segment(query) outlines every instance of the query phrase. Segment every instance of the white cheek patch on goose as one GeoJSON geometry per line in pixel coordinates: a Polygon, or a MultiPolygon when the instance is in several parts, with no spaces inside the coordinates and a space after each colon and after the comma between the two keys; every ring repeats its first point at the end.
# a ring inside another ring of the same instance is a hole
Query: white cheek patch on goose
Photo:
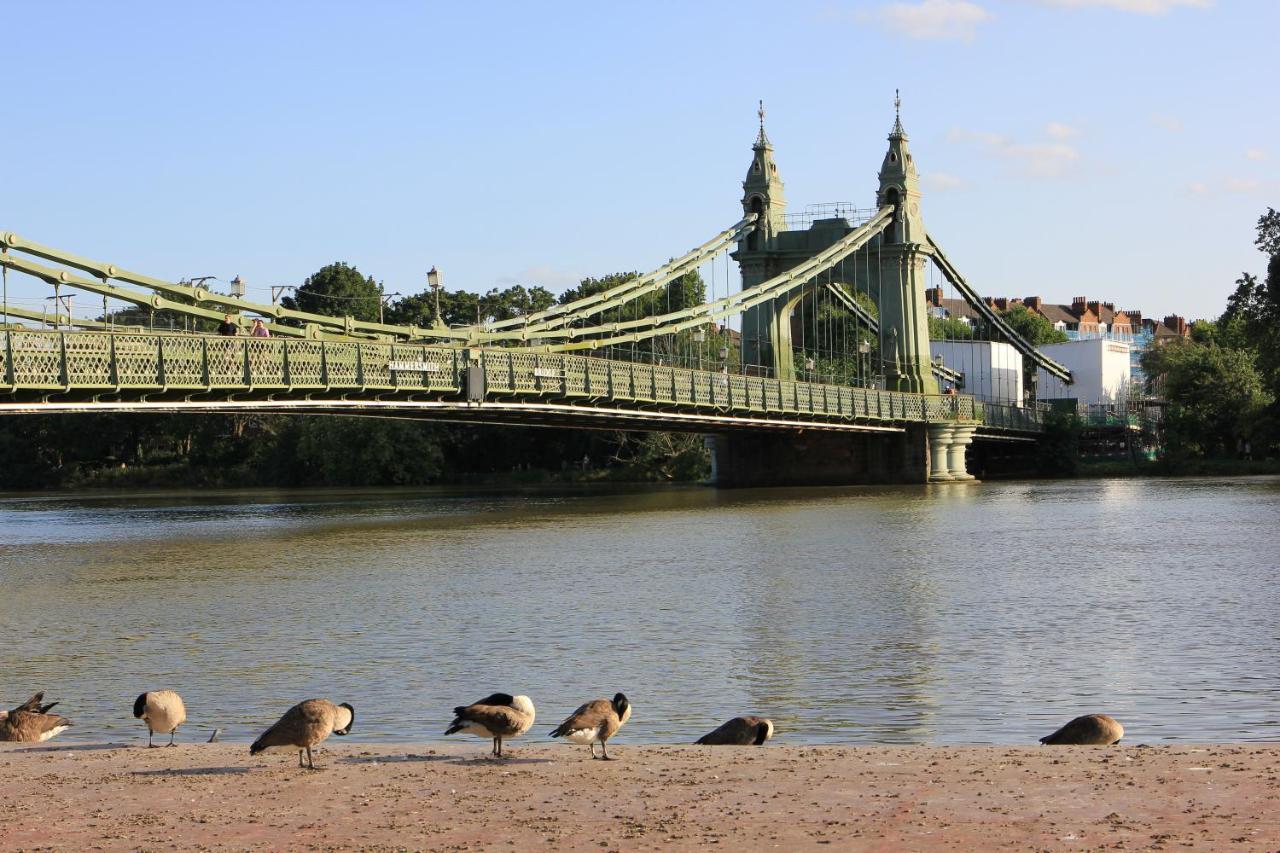
{"type": "Polygon", "coordinates": [[[50,730],[41,734],[39,738],[39,742],[43,742],[48,740],[66,730],[69,726],[58,726],[50,730]]]}

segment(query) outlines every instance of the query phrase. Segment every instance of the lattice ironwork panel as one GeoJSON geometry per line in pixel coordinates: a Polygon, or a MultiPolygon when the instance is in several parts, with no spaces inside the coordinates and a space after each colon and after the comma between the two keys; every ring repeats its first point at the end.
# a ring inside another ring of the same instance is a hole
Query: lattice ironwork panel
{"type": "Polygon", "coordinates": [[[573,396],[583,396],[587,393],[588,373],[590,359],[576,356],[563,356],[564,384],[565,394],[573,396]]]}
{"type": "Polygon", "coordinates": [[[319,341],[299,340],[287,340],[286,345],[286,354],[288,361],[288,381],[291,386],[299,388],[320,387],[324,386],[322,345],[319,341]]]}
{"type": "Polygon", "coordinates": [[[750,410],[752,406],[747,390],[748,384],[746,377],[739,375],[730,375],[722,373],[720,375],[726,378],[729,384],[730,397],[734,408],[738,410],[750,410]]]}
{"type": "Polygon", "coordinates": [[[11,365],[9,359],[8,353],[11,346],[11,342],[7,331],[0,331],[0,386],[7,385],[10,383],[9,371],[11,365]]]}
{"type": "MultiPolygon", "coordinates": [[[[229,342],[231,339],[193,337],[184,337],[173,335],[154,338],[160,362],[161,384],[167,387],[179,387],[202,388],[207,387],[206,374],[206,347],[208,343],[229,342]]],[[[243,361],[230,354],[230,347],[223,355],[225,359],[232,362],[230,369],[237,370],[235,384],[243,385],[243,361]]]]}
{"type": "Polygon", "coordinates": [[[783,411],[782,394],[782,384],[776,380],[761,379],[763,394],[763,410],[768,411],[783,411]]]}
{"type": "Polygon", "coordinates": [[[392,347],[385,344],[361,343],[356,345],[359,349],[359,353],[362,385],[369,388],[392,388],[395,384],[392,377],[390,367],[392,347]]]}
{"type": "Polygon", "coordinates": [[[251,384],[256,387],[284,387],[286,383],[285,372],[285,339],[257,338],[248,338],[245,343],[245,348],[248,355],[249,375],[251,384]]]}
{"type": "Polygon", "coordinates": [[[563,395],[566,387],[564,362],[565,356],[557,354],[535,354],[534,359],[533,377],[536,390],[541,394],[563,395]]]}
{"type": "MultiPolygon", "coordinates": [[[[209,385],[216,387],[244,387],[246,380],[245,366],[246,352],[246,339],[234,337],[205,338],[207,350],[207,365],[209,385]]],[[[166,363],[166,380],[171,382],[168,368],[169,348],[169,341],[165,341],[166,363]]],[[[177,338],[173,343],[175,348],[187,343],[177,338]]]]}
{"type": "Polygon", "coordinates": [[[351,343],[324,341],[323,346],[327,385],[338,388],[353,388],[359,386],[359,361],[357,345],[351,343]]]}
{"type": "Polygon", "coordinates": [[[679,404],[689,404],[694,402],[695,387],[698,377],[706,375],[700,371],[680,371],[675,374],[672,391],[672,399],[679,404]]]}
{"type": "Polygon", "coordinates": [[[654,396],[654,368],[649,365],[632,363],[631,367],[632,377],[632,399],[640,401],[652,401],[654,396]]]}
{"type": "Polygon", "coordinates": [[[634,364],[629,362],[610,362],[610,372],[612,388],[612,398],[616,400],[627,400],[634,399],[634,376],[633,372],[634,364]]]}
{"type": "Polygon", "coordinates": [[[512,351],[505,354],[510,361],[511,381],[512,389],[518,392],[531,393],[539,390],[535,370],[537,366],[537,354],[533,353],[512,351]]]}
{"type": "Polygon", "coordinates": [[[765,410],[765,401],[764,382],[761,378],[755,377],[740,377],[744,382],[746,401],[747,407],[752,411],[761,412],[765,410]]]}
{"type": "Polygon", "coordinates": [[[481,363],[484,370],[486,390],[495,393],[511,393],[514,389],[512,374],[512,364],[509,354],[505,352],[492,350],[482,350],[481,355],[481,363]]]}
{"type": "Polygon", "coordinates": [[[700,372],[694,376],[691,389],[691,402],[701,406],[714,404],[714,399],[711,373],[700,372]]]}
{"type": "Polygon", "coordinates": [[[812,410],[811,387],[804,383],[793,383],[792,386],[794,390],[794,407],[797,412],[808,412],[812,410]]]}
{"type": "Polygon", "coordinates": [[[117,380],[122,387],[154,387],[159,385],[159,339],[152,335],[139,335],[117,334],[114,338],[114,357],[117,380]]]}
{"type": "Polygon", "coordinates": [[[674,402],[675,374],[678,372],[682,374],[692,373],[688,370],[677,370],[671,367],[659,367],[653,369],[654,377],[654,387],[653,396],[656,401],[667,403],[674,402]]]}
{"type": "Polygon", "coordinates": [[[62,387],[62,344],[57,334],[46,334],[27,332],[10,332],[15,385],[24,387],[49,388],[62,387]]]}
{"type": "Polygon", "coordinates": [[[590,395],[598,397],[610,395],[610,366],[607,361],[595,358],[589,358],[586,379],[590,395]]]}
{"type": "Polygon", "coordinates": [[[108,335],[86,332],[88,333],[64,333],[66,363],[65,367],[67,384],[80,387],[109,387],[113,384],[111,380],[111,341],[108,335]]]}
{"type": "Polygon", "coordinates": [[[902,395],[903,401],[905,405],[905,414],[908,419],[915,420],[924,420],[924,403],[923,398],[916,396],[902,395]]]}

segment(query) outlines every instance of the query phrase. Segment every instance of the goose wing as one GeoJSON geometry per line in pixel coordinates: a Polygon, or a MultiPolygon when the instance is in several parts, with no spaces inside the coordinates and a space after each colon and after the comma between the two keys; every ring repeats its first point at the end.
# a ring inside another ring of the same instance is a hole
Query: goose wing
{"type": "Polygon", "coordinates": [[[593,730],[604,732],[611,727],[615,730],[620,724],[612,703],[604,699],[597,699],[582,705],[550,734],[554,737],[569,736],[575,732],[593,730]]]}
{"type": "Polygon", "coordinates": [[[704,736],[695,742],[702,745],[749,745],[755,743],[759,721],[755,718],[737,717],[726,722],[713,731],[704,736]]]}
{"type": "Polygon", "coordinates": [[[454,709],[455,719],[445,734],[452,734],[474,725],[481,727],[494,736],[508,736],[521,733],[526,730],[529,724],[528,716],[507,705],[488,704],[483,701],[467,706],[459,706],[454,709]]]}
{"type": "Polygon", "coordinates": [[[0,741],[23,742],[41,742],[51,738],[73,724],[69,719],[55,714],[45,714],[29,711],[15,711],[9,713],[0,725],[0,741]]]}

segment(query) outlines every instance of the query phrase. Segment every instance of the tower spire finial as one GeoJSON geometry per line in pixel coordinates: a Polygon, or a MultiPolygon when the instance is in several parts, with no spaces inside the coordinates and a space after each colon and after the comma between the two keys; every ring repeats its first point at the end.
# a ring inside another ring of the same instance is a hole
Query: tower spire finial
{"type": "Polygon", "coordinates": [[[900,120],[900,112],[901,102],[899,89],[895,88],[895,98],[894,102],[895,112],[895,120],[893,128],[889,138],[905,138],[906,135],[900,120]]]}
{"type": "Polygon", "coordinates": [[[758,103],[759,131],[757,139],[754,147],[762,147],[770,145],[770,142],[765,131],[764,123],[765,111],[762,98],[758,103]]]}

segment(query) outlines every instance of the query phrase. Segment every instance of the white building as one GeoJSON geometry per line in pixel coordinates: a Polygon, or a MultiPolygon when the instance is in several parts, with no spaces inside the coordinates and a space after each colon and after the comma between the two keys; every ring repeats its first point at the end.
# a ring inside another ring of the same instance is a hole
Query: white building
{"type": "Polygon", "coordinates": [[[1127,400],[1130,387],[1130,345],[1126,342],[1097,338],[1043,345],[1039,348],[1045,355],[1068,368],[1074,376],[1074,384],[1068,385],[1041,369],[1037,370],[1037,398],[1042,400],[1075,398],[1079,405],[1122,404],[1127,400]]]}
{"type": "Polygon", "coordinates": [[[943,365],[964,375],[962,391],[986,402],[1021,405],[1023,401],[1023,358],[1014,347],[1006,343],[981,341],[931,341],[931,354],[935,361],[941,356],[943,365]]]}

